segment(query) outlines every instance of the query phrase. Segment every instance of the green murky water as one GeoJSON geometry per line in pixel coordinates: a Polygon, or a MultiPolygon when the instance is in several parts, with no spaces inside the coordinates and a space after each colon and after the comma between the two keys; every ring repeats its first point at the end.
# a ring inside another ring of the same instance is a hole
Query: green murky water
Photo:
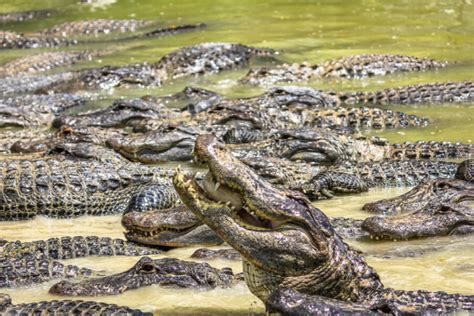
{"type": "MultiPolygon", "coordinates": [[[[82,19],[106,18],[125,19],[131,18],[157,20],[157,27],[202,22],[209,24],[205,30],[172,37],[103,44],[95,37],[96,42],[67,49],[78,50],[85,48],[114,50],[112,54],[98,58],[86,64],[77,64],[75,68],[90,67],[109,64],[116,65],[145,61],[155,61],[165,54],[183,46],[210,41],[239,42],[245,44],[277,49],[280,53],[278,58],[286,62],[303,62],[319,63],[329,59],[361,53],[397,53],[452,61],[453,65],[439,71],[376,77],[365,80],[320,80],[305,84],[322,89],[341,90],[371,90],[420,83],[469,80],[474,79],[474,6],[471,0],[445,1],[378,1],[370,0],[348,1],[188,1],[116,1],[110,0],[87,4],[64,0],[48,1],[0,0],[0,12],[18,11],[43,8],[55,8],[58,13],[44,20],[0,26],[2,30],[32,32],[64,22],[82,19]]],[[[474,294],[474,237],[452,237],[393,243],[352,243],[369,254],[368,261],[379,271],[385,285],[405,289],[422,289],[474,294]],[[412,258],[380,259],[372,254],[396,250],[424,249],[443,244],[443,250],[412,258]]],[[[175,290],[150,287],[128,292],[120,296],[99,298],[103,301],[127,305],[162,314],[235,314],[263,313],[263,305],[243,285],[232,289],[207,291],[175,290]]],[[[461,105],[407,106],[386,106],[405,112],[429,117],[433,123],[429,127],[371,132],[393,141],[438,140],[472,142],[474,138],[474,103],[461,105]]],[[[0,238],[30,240],[55,236],[92,234],[115,237],[123,236],[118,217],[61,220],[39,219],[20,223],[0,223],[0,238]]],[[[217,91],[230,97],[255,95],[267,89],[238,85],[237,80],[246,73],[245,69],[209,76],[178,80],[159,88],[100,91],[95,92],[109,98],[140,96],[147,94],[167,94],[181,90],[185,85],[194,85],[217,91]]],[[[359,209],[364,202],[399,194],[405,190],[394,189],[373,191],[359,196],[341,198],[318,204],[329,215],[361,217],[367,216],[359,209]]],[[[72,262],[93,268],[116,272],[126,270],[137,258],[84,258],[72,262]]],[[[26,302],[53,298],[47,294],[49,283],[27,288],[8,290],[15,302],[26,302]]],[[[16,58],[44,50],[1,50],[0,64],[16,58]]],[[[187,259],[194,249],[171,250],[167,255],[187,259]]],[[[230,266],[237,272],[241,270],[239,262],[213,261],[214,266],[230,266]]]]}

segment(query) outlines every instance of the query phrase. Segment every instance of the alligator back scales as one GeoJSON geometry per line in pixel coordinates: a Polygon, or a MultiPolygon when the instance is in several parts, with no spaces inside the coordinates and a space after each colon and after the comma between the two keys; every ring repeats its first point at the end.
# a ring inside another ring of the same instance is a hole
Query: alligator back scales
{"type": "Polygon", "coordinates": [[[111,163],[94,161],[82,161],[47,159],[36,160],[8,160],[0,162],[0,220],[10,220],[30,218],[36,215],[44,215],[54,217],[69,217],[83,215],[103,215],[123,212],[133,200],[133,204],[149,202],[144,197],[137,201],[135,195],[148,196],[140,193],[149,190],[154,190],[152,197],[156,203],[154,207],[168,207],[173,206],[177,198],[166,176],[162,177],[165,172],[161,169],[132,164],[115,165],[111,163]]]}

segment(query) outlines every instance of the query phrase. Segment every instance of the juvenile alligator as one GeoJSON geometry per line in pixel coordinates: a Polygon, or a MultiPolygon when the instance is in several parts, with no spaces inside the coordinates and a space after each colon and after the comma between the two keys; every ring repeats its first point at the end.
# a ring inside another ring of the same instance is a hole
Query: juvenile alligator
{"type": "Polygon", "coordinates": [[[107,237],[87,236],[76,236],[72,237],[66,236],[65,237],[53,238],[28,242],[0,240],[0,256],[15,259],[31,256],[35,258],[42,258],[52,260],[61,260],[68,259],[91,256],[139,256],[157,254],[161,252],[160,250],[140,245],[120,239],[115,239],[107,237]]]}
{"type": "Polygon", "coordinates": [[[160,168],[149,168],[145,166],[130,163],[117,165],[110,162],[102,162],[93,160],[85,161],[73,159],[58,160],[53,157],[34,160],[10,160],[0,161],[0,220],[16,220],[33,218],[37,215],[43,215],[51,217],[71,217],[85,215],[103,215],[117,213],[121,213],[126,210],[146,210],[152,208],[164,208],[173,206],[178,202],[176,194],[170,185],[168,172],[160,168]]]}
{"type": "Polygon", "coordinates": [[[133,309],[125,306],[120,306],[112,304],[91,301],[73,300],[61,300],[45,301],[29,303],[16,304],[12,304],[10,297],[6,294],[0,294],[0,313],[4,315],[85,315],[120,315],[143,316],[151,316],[153,313],[145,313],[137,309],[133,309]]]}
{"type": "Polygon", "coordinates": [[[55,68],[74,65],[79,62],[88,61],[92,60],[95,57],[106,54],[108,52],[90,51],[86,51],[81,51],[75,52],[71,51],[55,52],[49,52],[26,56],[9,62],[0,67],[0,77],[11,77],[26,73],[31,74],[35,74],[49,71],[55,68]]]}
{"type": "Polygon", "coordinates": [[[457,310],[474,311],[474,296],[436,292],[395,290],[384,287],[377,273],[365,261],[363,257],[344,242],[331,226],[327,217],[300,194],[273,186],[235,158],[220,144],[213,137],[202,136],[197,139],[195,153],[196,159],[206,164],[209,169],[209,180],[211,185],[220,183],[219,189],[211,191],[202,187],[191,177],[178,170],[174,178],[174,185],[183,202],[187,206],[222,238],[243,256],[243,267],[245,280],[251,292],[265,302],[274,291],[280,288],[290,288],[303,294],[319,296],[370,306],[388,301],[402,311],[415,313],[427,309],[434,310],[439,313],[449,313],[457,310]]]}
{"type": "Polygon", "coordinates": [[[406,72],[423,71],[445,67],[448,63],[430,59],[407,56],[387,54],[368,54],[364,55],[356,55],[328,61],[320,65],[312,65],[307,63],[299,64],[295,63],[290,65],[287,64],[279,65],[273,68],[269,68],[251,69],[244,78],[240,82],[254,84],[264,84],[268,85],[283,82],[287,83],[308,81],[318,78],[346,78],[350,79],[354,78],[359,79],[379,75],[386,75],[398,72],[406,72]]]}
{"type": "Polygon", "coordinates": [[[58,114],[74,107],[85,105],[89,98],[67,94],[55,94],[51,95],[30,95],[10,97],[0,98],[0,127],[37,127],[50,125],[58,114]]]}
{"type": "Polygon", "coordinates": [[[126,291],[154,284],[158,284],[162,286],[181,288],[201,288],[210,289],[218,287],[223,288],[230,287],[237,279],[230,268],[217,269],[212,267],[207,263],[199,263],[188,261],[184,261],[173,258],[152,259],[148,257],[143,257],[133,267],[128,270],[121,273],[100,278],[96,278],[75,283],[66,281],[62,281],[52,286],[49,291],[50,294],[66,296],[87,296],[116,295],[126,291]]]}

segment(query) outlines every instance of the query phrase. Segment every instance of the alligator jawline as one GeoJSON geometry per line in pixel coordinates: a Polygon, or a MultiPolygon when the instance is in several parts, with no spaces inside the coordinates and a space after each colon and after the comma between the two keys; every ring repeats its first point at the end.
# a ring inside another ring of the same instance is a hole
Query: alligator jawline
{"type": "Polygon", "coordinates": [[[265,229],[274,229],[280,226],[283,223],[263,218],[257,214],[257,212],[250,210],[248,206],[246,205],[241,193],[231,188],[224,184],[216,182],[213,174],[210,171],[207,175],[203,186],[201,186],[206,195],[207,198],[215,202],[223,204],[229,207],[232,211],[231,213],[233,218],[238,221],[239,225],[247,228],[248,229],[258,230],[265,229]]]}
{"type": "Polygon", "coordinates": [[[186,234],[193,230],[202,224],[196,224],[188,227],[155,227],[151,230],[135,228],[131,228],[126,231],[125,234],[127,238],[131,237],[131,240],[143,240],[154,239],[163,235],[167,233],[171,233],[176,236],[181,236],[186,234]]]}

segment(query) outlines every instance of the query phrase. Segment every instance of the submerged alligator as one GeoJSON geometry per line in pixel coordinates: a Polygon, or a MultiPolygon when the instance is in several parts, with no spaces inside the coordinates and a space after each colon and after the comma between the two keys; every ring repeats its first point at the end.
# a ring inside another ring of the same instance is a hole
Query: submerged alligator
{"type": "Polygon", "coordinates": [[[100,278],[93,278],[76,283],[72,283],[67,281],[62,281],[52,286],[49,292],[50,294],[66,296],[87,296],[116,295],[126,291],[154,284],[158,284],[162,286],[182,288],[205,288],[210,289],[218,287],[225,288],[232,286],[235,282],[240,280],[239,276],[234,276],[232,269],[228,268],[217,269],[212,267],[207,263],[199,263],[172,258],[152,259],[148,257],[143,257],[133,267],[128,270],[121,273],[100,278]]]}
{"type": "Polygon", "coordinates": [[[31,303],[12,304],[10,296],[6,294],[0,294],[0,313],[4,315],[45,315],[49,314],[62,315],[120,315],[143,316],[152,316],[152,313],[145,313],[137,309],[133,309],[125,306],[120,306],[113,304],[104,303],[92,301],[74,300],[59,300],[35,302],[31,303]]]}
{"type": "Polygon", "coordinates": [[[165,208],[173,206],[178,203],[176,194],[170,184],[169,178],[170,174],[164,169],[128,163],[116,165],[110,162],[105,162],[90,160],[64,159],[60,160],[53,157],[33,160],[8,160],[0,161],[0,220],[16,220],[33,218],[37,215],[43,215],[51,217],[71,217],[85,215],[103,215],[117,213],[121,213],[126,210],[146,210],[152,208],[165,208]]]}
{"type": "Polygon", "coordinates": [[[95,57],[107,54],[107,52],[95,51],[90,51],[80,51],[76,52],[72,51],[56,52],[49,52],[26,56],[9,62],[0,67],[0,77],[11,77],[26,73],[31,74],[35,74],[49,71],[55,68],[74,65],[79,62],[90,61],[95,57]]]}
{"type": "MultiPolygon", "coordinates": [[[[89,35],[100,35],[112,33],[132,33],[157,23],[152,21],[138,20],[116,20],[98,19],[96,20],[88,20],[69,22],[46,29],[36,33],[30,33],[26,34],[7,31],[0,31],[0,48],[17,49],[44,48],[49,48],[76,45],[80,43],[88,43],[85,41],[76,39],[89,35]]],[[[153,37],[183,33],[189,31],[199,29],[206,26],[204,24],[174,26],[167,28],[162,28],[149,31],[144,33],[133,35],[123,38],[119,38],[119,40],[131,40],[146,37],[153,37]]],[[[111,40],[116,42],[116,39],[111,40]]]]}
{"type": "Polygon", "coordinates": [[[251,69],[245,77],[241,79],[241,82],[255,84],[274,84],[278,82],[286,82],[286,83],[307,81],[318,78],[353,78],[360,79],[377,75],[386,75],[398,72],[406,72],[423,71],[445,67],[449,63],[430,59],[407,56],[387,54],[368,54],[366,55],[356,55],[328,61],[320,65],[303,64],[279,65],[274,68],[269,68],[251,69]]]}
{"type": "Polygon", "coordinates": [[[41,18],[45,18],[50,16],[57,12],[56,11],[51,9],[44,9],[40,10],[36,10],[16,12],[11,12],[3,14],[0,15],[0,23],[4,24],[9,23],[16,23],[41,18]]]}
{"type": "Polygon", "coordinates": [[[213,136],[199,136],[195,151],[196,159],[206,164],[209,169],[209,179],[211,187],[216,183],[220,183],[219,189],[211,191],[202,187],[191,177],[178,170],[174,178],[174,185],[183,202],[203,221],[243,256],[243,267],[245,280],[251,292],[265,302],[273,292],[281,288],[289,288],[301,293],[318,297],[323,300],[327,298],[370,306],[389,302],[392,306],[402,311],[415,313],[427,309],[442,313],[447,313],[459,310],[474,311],[474,296],[437,292],[396,290],[384,287],[377,273],[368,265],[360,254],[345,243],[332,227],[327,217],[300,194],[273,186],[231,155],[213,136]]]}

